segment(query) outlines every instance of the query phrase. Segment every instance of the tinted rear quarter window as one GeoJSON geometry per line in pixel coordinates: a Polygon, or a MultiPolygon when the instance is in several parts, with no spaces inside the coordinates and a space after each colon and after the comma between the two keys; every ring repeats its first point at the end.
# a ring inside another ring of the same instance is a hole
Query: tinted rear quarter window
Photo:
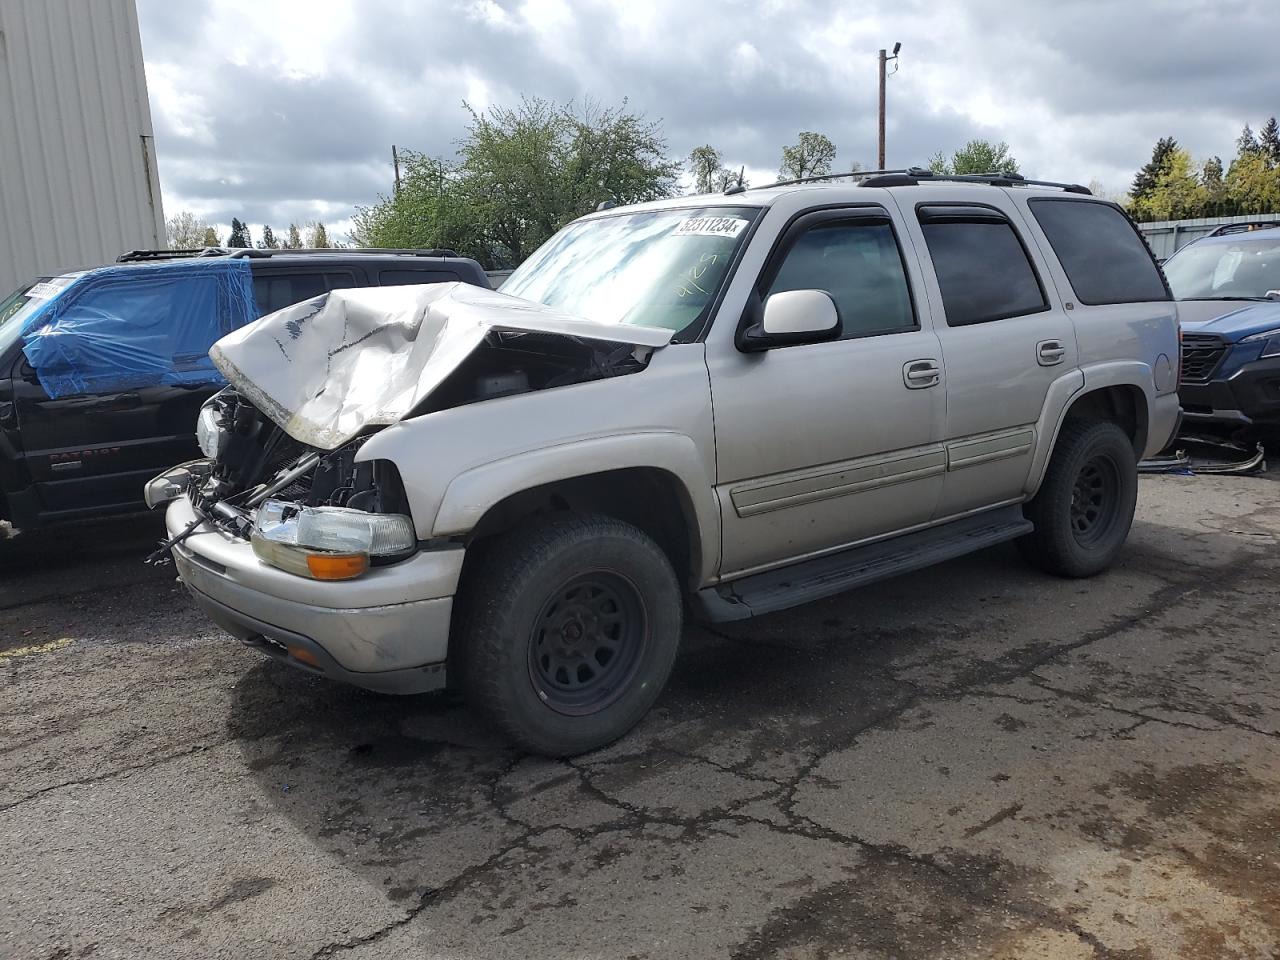
{"type": "Polygon", "coordinates": [[[1109,204],[1084,200],[1039,198],[1029,201],[1030,208],[1059,260],[1078,299],[1082,304],[1095,305],[1168,300],[1170,295],[1147,247],[1125,216],[1109,204]]]}
{"type": "Polygon", "coordinates": [[[329,290],[355,287],[355,281],[352,273],[343,271],[333,271],[325,273],[300,273],[296,274],[268,273],[255,274],[253,280],[254,294],[260,313],[264,315],[322,294],[329,290]]]}
{"type": "Polygon", "coordinates": [[[385,269],[378,272],[378,276],[380,285],[407,285],[458,281],[459,277],[455,272],[440,270],[401,269],[385,269]]]}
{"type": "Polygon", "coordinates": [[[994,210],[978,219],[965,220],[963,212],[948,213],[945,207],[926,208],[920,210],[921,226],[942,294],[947,324],[953,327],[994,321],[1038,312],[1048,309],[1037,275],[1012,225],[994,210]]]}

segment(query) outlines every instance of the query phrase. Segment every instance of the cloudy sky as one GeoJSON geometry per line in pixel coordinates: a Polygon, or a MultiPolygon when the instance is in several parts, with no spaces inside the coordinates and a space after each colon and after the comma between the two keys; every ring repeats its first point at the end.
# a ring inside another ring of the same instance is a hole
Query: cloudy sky
{"type": "Polygon", "coordinates": [[[235,4],[137,0],[166,213],[189,210],[220,225],[237,216],[255,225],[323,220],[343,231],[355,206],[370,203],[391,186],[390,144],[451,157],[466,122],[463,100],[480,109],[531,94],[562,101],[590,96],[612,105],[627,97],[634,108],[661,121],[673,157],[709,141],[759,184],[775,174],[782,147],[804,129],[824,132],[837,144],[837,164],[875,164],[877,48],[903,43],[900,71],[889,79],[888,165],[907,167],[976,136],[1006,141],[1028,176],[1100,183],[1121,193],[1160,135],[1173,135],[1197,158],[1232,154],[1235,136],[1246,121],[1256,129],[1280,108],[1280,57],[1276,56],[1275,0],[898,0],[893,4],[788,0],[268,0],[235,4]]]}

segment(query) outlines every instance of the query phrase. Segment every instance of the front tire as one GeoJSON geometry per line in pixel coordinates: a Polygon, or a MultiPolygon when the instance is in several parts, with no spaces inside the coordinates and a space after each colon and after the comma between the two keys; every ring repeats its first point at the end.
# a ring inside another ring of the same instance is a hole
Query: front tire
{"type": "Polygon", "coordinates": [[[1023,510],[1036,529],[1018,542],[1023,555],[1037,567],[1055,575],[1072,578],[1090,577],[1108,568],[1116,559],[1127,537],[1135,511],[1137,492],[1137,460],[1130,438],[1118,425],[1108,422],[1068,420],[1061,430],[1039,491],[1023,510]]]}
{"type": "Polygon", "coordinates": [[[455,645],[459,645],[465,696],[492,724],[523,749],[555,757],[572,756],[607,745],[625,734],[649,711],[667,682],[678,648],[682,625],[681,594],[671,564],[656,543],[636,527],[608,517],[568,517],[521,528],[482,546],[476,569],[465,579],[455,645]]]}

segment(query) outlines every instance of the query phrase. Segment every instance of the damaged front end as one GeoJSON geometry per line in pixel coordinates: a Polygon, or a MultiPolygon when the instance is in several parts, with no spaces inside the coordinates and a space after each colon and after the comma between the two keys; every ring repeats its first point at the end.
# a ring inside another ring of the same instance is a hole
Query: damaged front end
{"type": "Polygon", "coordinates": [[[368,438],[391,423],[467,404],[643,371],[653,350],[669,339],[669,331],[611,327],[562,317],[501,295],[450,284],[443,289],[342,291],[280,311],[218,342],[211,354],[232,385],[206,402],[197,420],[197,439],[206,459],[179,465],[147,484],[144,499],[153,507],[187,496],[196,517],[148,559],[158,561],[206,522],[237,539],[249,541],[258,560],[295,575],[320,580],[346,580],[413,555],[419,542],[399,470],[392,461],[357,457],[368,438]]]}
{"type": "Polygon", "coordinates": [[[332,451],[316,450],[298,442],[230,387],[208,400],[200,414],[197,437],[206,458],[177,466],[146,485],[145,497],[150,507],[187,495],[198,518],[148,559],[160,559],[204,522],[250,544],[260,560],[288,572],[318,580],[355,579],[374,565],[400,560],[414,553],[417,541],[402,484],[394,464],[383,460],[357,461],[356,456],[367,437],[357,438],[332,451]]]}

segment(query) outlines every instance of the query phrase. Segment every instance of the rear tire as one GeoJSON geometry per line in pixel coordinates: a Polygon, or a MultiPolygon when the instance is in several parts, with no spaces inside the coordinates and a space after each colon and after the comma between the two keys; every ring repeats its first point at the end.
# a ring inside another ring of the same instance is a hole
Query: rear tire
{"type": "Polygon", "coordinates": [[[1017,542],[1025,558],[1044,571],[1063,577],[1076,578],[1090,577],[1110,567],[1122,549],[1132,523],[1137,497],[1137,459],[1129,436],[1115,423],[1069,419],[1060,430],[1040,491],[1024,508],[1024,514],[1035,525],[1035,531],[1017,542]]]}
{"type": "Polygon", "coordinates": [[[670,562],[656,543],[639,529],[610,517],[570,517],[522,527],[485,545],[463,587],[459,623],[454,638],[467,700],[512,741],[530,751],[555,757],[572,756],[607,745],[628,732],[648,712],[666,684],[676,656],[682,628],[681,592],[670,562]]]}

